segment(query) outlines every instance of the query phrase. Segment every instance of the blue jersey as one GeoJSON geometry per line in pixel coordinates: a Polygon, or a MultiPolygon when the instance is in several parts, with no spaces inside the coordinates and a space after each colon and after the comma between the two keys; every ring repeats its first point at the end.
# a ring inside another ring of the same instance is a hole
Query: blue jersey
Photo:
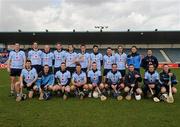
{"type": "Polygon", "coordinates": [[[68,52],[66,54],[66,66],[69,67],[75,67],[76,65],[74,62],[76,61],[78,56],[76,52],[70,52],[72,53],[68,52]]]}
{"type": "Polygon", "coordinates": [[[135,68],[140,68],[141,62],[141,56],[137,53],[133,54],[131,54],[127,56],[127,62],[128,66],[131,64],[133,64],[135,68]]]}
{"type": "Polygon", "coordinates": [[[71,77],[71,76],[70,72],[66,70],[64,73],[60,71],[57,71],[55,75],[55,78],[59,78],[57,79],[59,80],[61,85],[66,85],[68,81],[71,77]]]}
{"type": "Polygon", "coordinates": [[[28,53],[28,59],[31,60],[32,65],[41,65],[42,61],[41,62],[42,52],[41,50],[34,51],[36,50],[30,50],[28,53]]]}
{"type": "Polygon", "coordinates": [[[156,70],[154,73],[149,73],[151,72],[147,71],[146,70],[144,79],[148,81],[149,83],[153,83],[153,84],[157,81],[159,81],[159,74],[156,70]]]}
{"type": "Polygon", "coordinates": [[[78,59],[82,59],[81,60],[83,59],[83,61],[80,61],[81,67],[84,68],[88,68],[89,63],[90,59],[90,54],[89,53],[81,54],[83,53],[78,53],[78,59]]]}
{"type": "Polygon", "coordinates": [[[42,55],[42,65],[44,66],[45,65],[49,65],[47,66],[51,67],[53,66],[54,54],[52,52],[48,52],[48,53],[43,52],[42,55]]]}
{"type": "Polygon", "coordinates": [[[118,70],[125,70],[126,66],[127,55],[124,53],[121,54],[117,53],[115,55],[115,62],[117,65],[118,70]]]}
{"type": "Polygon", "coordinates": [[[10,52],[8,60],[11,61],[10,66],[10,68],[19,69],[23,69],[24,62],[26,58],[24,51],[19,51],[17,52],[13,50],[13,51],[10,52]]]}
{"type": "Polygon", "coordinates": [[[112,56],[104,55],[103,60],[104,65],[104,69],[112,69],[112,64],[115,63],[115,56],[111,55],[112,56]]]}
{"type": "Polygon", "coordinates": [[[21,73],[21,75],[23,79],[24,82],[28,84],[29,83],[30,83],[35,79],[38,77],[36,70],[33,68],[31,70],[23,69],[21,73]]]}
{"type": "Polygon", "coordinates": [[[97,69],[100,70],[101,70],[101,62],[103,59],[102,54],[100,53],[96,53],[98,54],[91,53],[90,56],[91,63],[96,62],[97,66],[97,69]]]}
{"type": "Polygon", "coordinates": [[[42,86],[40,85],[44,86],[49,85],[53,85],[54,83],[54,75],[53,74],[49,74],[45,75],[44,74],[41,76],[42,77],[38,79],[36,83],[37,85],[38,86],[42,86]]]}
{"type": "Polygon", "coordinates": [[[54,53],[55,62],[54,66],[55,68],[60,67],[61,63],[64,62],[65,62],[66,56],[66,52],[64,50],[60,51],[55,50],[54,53]]]}
{"type": "Polygon", "coordinates": [[[72,80],[76,83],[84,83],[86,79],[86,73],[82,71],[81,72],[80,74],[77,74],[77,72],[74,72],[72,76],[72,80]]]}
{"type": "Polygon", "coordinates": [[[99,70],[95,70],[97,71],[90,70],[88,73],[88,78],[90,78],[91,83],[99,84],[97,83],[101,82],[99,80],[101,76],[101,71],[99,70]]]}
{"type": "Polygon", "coordinates": [[[107,80],[109,80],[113,83],[111,84],[115,84],[119,83],[122,77],[120,72],[118,71],[117,70],[114,74],[112,71],[109,71],[107,74],[107,78],[106,76],[107,80]]]}

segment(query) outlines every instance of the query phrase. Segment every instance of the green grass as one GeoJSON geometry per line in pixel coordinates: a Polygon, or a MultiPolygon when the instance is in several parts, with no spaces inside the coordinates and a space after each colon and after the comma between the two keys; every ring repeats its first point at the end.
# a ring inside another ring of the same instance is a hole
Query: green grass
{"type": "MultiPolygon", "coordinates": [[[[53,127],[118,127],[142,127],[147,126],[156,127],[176,127],[180,125],[180,93],[178,92],[175,96],[175,104],[159,103],[154,103],[151,99],[146,99],[141,101],[137,101],[133,100],[129,102],[125,100],[119,102],[114,99],[109,99],[103,103],[98,99],[90,99],[80,100],[76,98],[72,98],[66,101],[63,100],[56,97],[48,101],[40,101],[36,98],[29,100],[23,101],[19,103],[15,102],[15,97],[8,97],[9,89],[9,82],[8,73],[4,70],[0,70],[0,127],[48,127],[52,126],[53,127]]],[[[180,81],[180,69],[174,70],[180,81]]]]}

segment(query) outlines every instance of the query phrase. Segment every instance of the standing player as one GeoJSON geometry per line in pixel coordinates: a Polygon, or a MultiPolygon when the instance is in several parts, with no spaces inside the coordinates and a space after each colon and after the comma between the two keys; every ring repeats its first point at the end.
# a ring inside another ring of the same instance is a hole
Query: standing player
{"type": "Polygon", "coordinates": [[[32,68],[35,68],[38,74],[42,71],[42,65],[41,67],[42,61],[41,62],[42,58],[41,60],[42,52],[42,51],[38,49],[38,43],[37,42],[33,42],[32,48],[33,49],[29,51],[28,54],[28,59],[31,60],[32,66],[32,68]]]}
{"type": "Polygon", "coordinates": [[[126,99],[129,100],[131,100],[132,93],[134,93],[135,97],[136,100],[140,100],[141,98],[142,90],[139,85],[139,84],[142,80],[140,73],[138,72],[134,69],[134,64],[133,66],[132,64],[128,66],[128,72],[125,76],[125,81],[124,79],[125,86],[124,90],[126,94],[127,93],[126,99]]]}
{"type": "Polygon", "coordinates": [[[31,98],[33,97],[33,86],[34,86],[36,81],[38,77],[38,75],[36,71],[36,69],[31,67],[31,62],[30,60],[26,60],[25,68],[22,71],[20,77],[20,81],[16,82],[15,86],[17,95],[16,101],[21,101],[22,97],[22,94],[23,88],[27,88],[27,89],[29,93],[28,92],[28,97],[31,98]]]}
{"type": "Polygon", "coordinates": [[[113,93],[114,97],[120,96],[118,95],[120,92],[120,90],[124,89],[124,85],[122,81],[122,77],[121,74],[117,69],[117,65],[118,64],[114,63],[112,65],[112,70],[107,73],[105,88],[108,89],[112,89],[114,94],[113,93]]]}
{"type": "Polygon", "coordinates": [[[93,90],[96,90],[97,92],[97,88],[98,86],[101,91],[104,89],[104,84],[102,82],[102,78],[101,71],[99,70],[97,70],[97,66],[96,62],[93,62],[92,65],[92,70],[88,71],[87,82],[88,82],[89,90],[92,92],[89,93],[89,97],[93,96],[92,95],[93,90]]]}
{"type": "Polygon", "coordinates": [[[108,47],[107,50],[107,54],[103,56],[104,72],[103,74],[104,78],[104,82],[106,78],[108,72],[111,71],[112,67],[112,64],[115,63],[115,56],[112,55],[112,51],[111,47],[108,47]]]}
{"type": "Polygon", "coordinates": [[[72,45],[68,45],[68,52],[66,54],[66,66],[68,71],[70,71],[71,75],[75,72],[76,65],[77,59],[78,56],[76,52],[74,52],[74,46],[72,45]]]}
{"type": "Polygon", "coordinates": [[[153,64],[156,70],[158,66],[158,61],[156,57],[154,56],[153,55],[152,50],[148,49],[150,50],[147,50],[147,56],[143,58],[141,63],[141,67],[143,67],[146,72],[148,70],[148,66],[151,64],[153,64]]]}
{"type": "Polygon", "coordinates": [[[56,46],[56,50],[54,52],[55,63],[54,64],[54,74],[56,74],[56,72],[60,70],[61,63],[64,62],[65,62],[66,55],[66,51],[62,50],[62,46],[61,43],[57,43],[56,46]]]}
{"type": "Polygon", "coordinates": [[[78,64],[76,66],[76,71],[73,73],[72,78],[72,83],[71,90],[75,91],[76,95],[78,94],[80,95],[80,99],[84,99],[83,98],[88,90],[87,80],[86,73],[81,70],[81,66],[82,65],[78,64]]]}
{"type": "Polygon", "coordinates": [[[38,87],[39,85],[40,87],[40,95],[39,100],[43,100],[44,98],[45,97],[47,97],[45,99],[48,99],[48,96],[47,96],[43,96],[47,94],[46,93],[45,91],[49,91],[53,90],[54,80],[54,75],[53,75],[51,71],[50,73],[49,66],[48,65],[44,65],[43,71],[41,75],[41,76],[40,80],[39,77],[36,83],[38,87]]]}
{"type": "Polygon", "coordinates": [[[115,63],[116,63],[118,67],[118,71],[120,71],[123,78],[125,76],[126,70],[125,72],[126,66],[127,56],[123,51],[123,47],[122,46],[118,46],[118,53],[115,54],[115,63]]]}
{"type": "Polygon", "coordinates": [[[87,72],[88,69],[89,71],[90,65],[90,54],[86,52],[86,46],[85,45],[81,45],[80,47],[81,51],[81,53],[78,53],[78,62],[80,63],[82,67],[82,71],[87,72]]]}
{"type": "Polygon", "coordinates": [[[148,89],[151,93],[153,97],[153,99],[155,102],[159,102],[160,100],[158,99],[158,95],[160,91],[159,75],[157,71],[155,71],[155,69],[154,65],[150,64],[152,65],[149,65],[148,71],[145,72],[144,83],[144,94],[146,97],[148,89]],[[152,91],[155,90],[155,93],[152,91]]]}
{"type": "Polygon", "coordinates": [[[163,70],[160,74],[160,78],[161,88],[161,92],[162,94],[170,91],[169,90],[168,82],[171,81],[172,93],[175,93],[173,94],[177,93],[177,90],[175,86],[177,83],[176,77],[174,73],[170,72],[172,71],[170,70],[168,65],[166,64],[163,65],[163,70]]]}
{"type": "Polygon", "coordinates": [[[55,75],[56,83],[57,84],[53,86],[53,91],[61,91],[64,95],[63,94],[63,99],[66,100],[70,92],[70,88],[71,76],[70,72],[67,70],[66,69],[66,65],[63,61],[61,64],[61,70],[57,71],[55,75]]]}
{"type": "Polygon", "coordinates": [[[99,46],[95,45],[93,47],[93,53],[90,54],[91,66],[92,69],[92,63],[95,62],[97,63],[97,69],[100,70],[101,70],[101,66],[103,65],[103,59],[102,54],[98,52],[98,47],[99,46]]]}
{"type": "Polygon", "coordinates": [[[131,48],[131,52],[127,57],[127,64],[128,66],[132,64],[133,64],[136,71],[140,73],[141,58],[141,57],[139,53],[137,53],[137,47],[136,46],[132,46],[131,48]]]}
{"type": "Polygon", "coordinates": [[[52,72],[52,68],[54,61],[54,55],[51,51],[50,53],[50,46],[49,45],[45,45],[44,50],[44,52],[42,54],[42,66],[48,65],[49,67],[49,71],[52,72]]]}
{"type": "Polygon", "coordinates": [[[14,46],[14,50],[10,52],[9,57],[7,63],[7,71],[10,72],[11,84],[11,89],[10,94],[13,95],[14,95],[15,84],[16,82],[16,77],[18,77],[19,79],[22,70],[25,66],[26,58],[24,51],[22,51],[21,52],[19,43],[15,43],[14,46]]]}

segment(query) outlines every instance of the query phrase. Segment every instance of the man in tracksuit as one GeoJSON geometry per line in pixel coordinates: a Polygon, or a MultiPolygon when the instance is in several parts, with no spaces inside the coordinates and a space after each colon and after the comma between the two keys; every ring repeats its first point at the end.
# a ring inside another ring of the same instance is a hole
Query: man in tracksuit
{"type": "Polygon", "coordinates": [[[125,86],[124,90],[127,95],[126,98],[127,100],[127,96],[129,96],[128,94],[131,90],[137,95],[141,96],[142,92],[142,90],[139,85],[139,82],[143,81],[142,80],[140,73],[138,72],[134,69],[134,65],[132,64],[128,66],[128,72],[125,76],[125,78],[124,82],[125,86]]]}
{"type": "Polygon", "coordinates": [[[128,66],[132,64],[133,65],[134,65],[135,70],[140,73],[141,58],[141,56],[138,52],[137,54],[137,47],[136,46],[132,46],[131,51],[131,52],[127,57],[127,64],[128,66]]]}
{"type": "Polygon", "coordinates": [[[155,68],[155,70],[158,66],[158,61],[156,57],[152,55],[152,50],[148,49],[150,50],[147,50],[147,56],[142,59],[141,63],[141,67],[143,67],[146,72],[148,70],[148,66],[151,64],[153,64],[155,68]]]}

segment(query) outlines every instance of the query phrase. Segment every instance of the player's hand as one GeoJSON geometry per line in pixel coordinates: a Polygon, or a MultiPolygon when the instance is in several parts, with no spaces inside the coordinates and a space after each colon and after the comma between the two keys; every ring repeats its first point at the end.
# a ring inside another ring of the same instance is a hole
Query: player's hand
{"type": "Polygon", "coordinates": [[[27,87],[29,87],[33,84],[29,83],[28,82],[27,87]]]}
{"type": "Polygon", "coordinates": [[[141,76],[137,74],[136,73],[135,78],[139,78],[141,76]]]}
{"type": "Polygon", "coordinates": [[[153,89],[154,87],[155,89],[155,84],[149,84],[149,86],[148,84],[149,88],[153,89]]]}
{"type": "Polygon", "coordinates": [[[173,73],[168,73],[168,74],[170,77],[173,76],[173,73]]]}
{"type": "Polygon", "coordinates": [[[134,87],[135,85],[136,84],[131,84],[131,87],[134,87]]]}

